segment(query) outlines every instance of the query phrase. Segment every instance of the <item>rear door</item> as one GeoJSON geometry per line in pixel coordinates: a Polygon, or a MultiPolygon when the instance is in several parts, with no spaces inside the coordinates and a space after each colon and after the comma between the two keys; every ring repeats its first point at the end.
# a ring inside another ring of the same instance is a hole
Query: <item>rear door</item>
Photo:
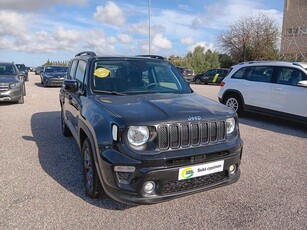
{"type": "Polygon", "coordinates": [[[297,86],[298,81],[307,80],[306,74],[300,70],[296,68],[286,67],[279,67],[277,76],[276,83],[272,84],[271,93],[270,109],[282,112],[300,116],[307,117],[307,102],[306,104],[307,96],[307,89],[302,87],[297,86]]]}
{"type": "Polygon", "coordinates": [[[243,92],[243,94],[245,105],[248,105],[261,108],[269,109],[270,96],[271,88],[271,84],[273,77],[274,67],[270,66],[253,66],[255,67],[250,67],[248,68],[246,74],[246,80],[242,86],[240,87],[243,88],[239,91],[243,92]]]}

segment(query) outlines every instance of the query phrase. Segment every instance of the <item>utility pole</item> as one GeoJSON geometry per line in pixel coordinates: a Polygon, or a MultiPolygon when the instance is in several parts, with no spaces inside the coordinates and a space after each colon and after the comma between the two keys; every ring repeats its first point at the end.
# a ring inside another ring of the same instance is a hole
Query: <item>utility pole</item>
{"type": "Polygon", "coordinates": [[[149,27],[149,45],[148,43],[149,47],[149,56],[151,53],[151,19],[150,21],[151,15],[150,11],[151,5],[150,4],[150,0],[148,0],[148,13],[149,27]]]}

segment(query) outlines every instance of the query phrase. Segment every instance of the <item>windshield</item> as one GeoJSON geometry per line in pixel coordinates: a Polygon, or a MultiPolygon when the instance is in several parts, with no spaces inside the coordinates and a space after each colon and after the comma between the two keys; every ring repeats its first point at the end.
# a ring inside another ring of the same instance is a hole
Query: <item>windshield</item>
{"type": "Polygon", "coordinates": [[[118,94],[118,95],[129,94],[159,93],[191,93],[191,90],[186,81],[182,77],[176,68],[167,62],[136,59],[124,60],[122,58],[119,60],[97,60],[94,65],[92,87],[95,92],[118,94]]]}
{"type": "Polygon", "coordinates": [[[67,72],[68,67],[56,66],[48,66],[46,67],[45,68],[45,72],[48,73],[56,73],[63,72],[67,72]]]}
{"type": "Polygon", "coordinates": [[[0,64],[0,73],[1,77],[3,75],[16,75],[16,70],[12,64],[0,64]]]}

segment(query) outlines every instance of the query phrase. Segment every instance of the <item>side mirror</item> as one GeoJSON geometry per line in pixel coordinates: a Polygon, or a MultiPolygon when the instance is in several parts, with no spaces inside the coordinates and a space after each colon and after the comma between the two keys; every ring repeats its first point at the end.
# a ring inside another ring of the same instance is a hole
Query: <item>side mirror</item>
{"type": "Polygon", "coordinates": [[[21,73],[20,74],[19,72],[18,77],[20,81],[25,81],[25,75],[21,73]]]}
{"type": "Polygon", "coordinates": [[[63,89],[68,92],[77,92],[78,90],[78,82],[75,80],[66,80],[68,79],[64,80],[63,85],[63,89]]]}
{"type": "Polygon", "coordinates": [[[300,81],[296,84],[298,85],[296,86],[303,87],[307,88],[307,80],[302,80],[304,81],[300,81]]]}

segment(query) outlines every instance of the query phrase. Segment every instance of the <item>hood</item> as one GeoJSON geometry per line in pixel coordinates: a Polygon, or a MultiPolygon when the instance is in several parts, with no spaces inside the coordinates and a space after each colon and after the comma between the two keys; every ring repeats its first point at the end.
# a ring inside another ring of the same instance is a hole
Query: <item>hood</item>
{"type": "Polygon", "coordinates": [[[15,75],[1,75],[0,78],[0,83],[14,83],[19,82],[19,81],[15,75]]]}
{"type": "Polygon", "coordinates": [[[127,125],[144,124],[150,124],[152,125],[163,122],[171,123],[176,122],[182,122],[202,120],[220,119],[221,118],[230,117],[234,114],[233,110],[223,105],[209,99],[203,97],[195,93],[189,94],[158,94],[122,96],[96,96],[96,100],[100,103],[114,115],[124,121],[127,125]]]}

